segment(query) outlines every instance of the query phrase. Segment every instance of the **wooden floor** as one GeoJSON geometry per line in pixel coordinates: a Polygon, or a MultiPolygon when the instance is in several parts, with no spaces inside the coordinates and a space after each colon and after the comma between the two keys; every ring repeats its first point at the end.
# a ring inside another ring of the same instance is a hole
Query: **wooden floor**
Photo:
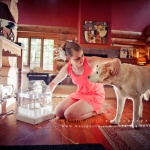
{"type": "MultiPolygon", "coordinates": [[[[33,125],[19,121],[16,121],[16,117],[15,114],[10,115],[5,117],[6,118],[0,118],[0,145],[50,145],[71,144],[75,144],[94,143],[98,143],[103,144],[103,145],[106,149],[107,150],[112,150],[112,147],[104,137],[97,127],[100,126],[105,126],[110,125],[110,120],[114,118],[115,117],[116,109],[116,100],[114,99],[106,99],[103,107],[102,110],[103,113],[101,114],[83,121],[77,122],[69,122],[64,119],[61,119],[57,118],[53,120],[49,120],[36,125],[33,125]]],[[[126,125],[131,124],[132,116],[132,102],[131,100],[127,100],[125,106],[125,108],[123,114],[120,125],[126,125]]],[[[143,118],[140,120],[141,124],[150,124],[150,101],[144,101],[146,100],[143,101],[144,107],[143,118]]],[[[3,113],[10,110],[15,110],[16,109],[16,105],[15,103],[6,109],[3,108],[3,113]]],[[[58,98],[54,98],[53,100],[55,101],[55,105],[62,99],[58,98]]]]}

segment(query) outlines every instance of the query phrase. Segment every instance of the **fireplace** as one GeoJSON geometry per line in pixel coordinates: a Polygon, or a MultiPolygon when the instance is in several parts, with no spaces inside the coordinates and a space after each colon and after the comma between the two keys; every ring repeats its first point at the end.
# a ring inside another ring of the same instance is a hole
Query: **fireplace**
{"type": "Polygon", "coordinates": [[[84,56],[91,57],[91,56],[95,56],[105,58],[109,57],[108,56],[107,54],[94,54],[84,53],[84,56]]]}
{"type": "Polygon", "coordinates": [[[85,56],[96,56],[105,58],[109,57],[107,58],[117,58],[119,56],[119,52],[118,49],[109,49],[95,48],[82,48],[84,52],[85,56]]]}

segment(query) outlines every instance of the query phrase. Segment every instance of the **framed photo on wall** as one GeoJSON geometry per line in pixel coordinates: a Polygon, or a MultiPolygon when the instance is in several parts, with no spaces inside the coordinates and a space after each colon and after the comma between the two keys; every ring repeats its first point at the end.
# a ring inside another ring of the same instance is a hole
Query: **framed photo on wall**
{"type": "Polygon", "coordinates": [[[128,49],[126,48],[121,48],[120,53],[120,58],[127,58],[128,56],[128,49]]]}
{"type": "Polygon", "coordinates": [[[108,26],[109,28],[108,24],[109,24],[108,22],[92,21],[84,21],[84,39],[86,43],[90,43],[103,44],[108,44],[108,26]]]}
{"type": "Polygon", "coordinates": [[[120,58],[138,58],[137,55],[138,55],[138,51],[134,48],[121,48],[120,53],[120,58]]]}
{"type": "Polygon", "coordinates": [[[150,59],[150,45],[147,50],[147,55],[149,61],[150,59]]]}

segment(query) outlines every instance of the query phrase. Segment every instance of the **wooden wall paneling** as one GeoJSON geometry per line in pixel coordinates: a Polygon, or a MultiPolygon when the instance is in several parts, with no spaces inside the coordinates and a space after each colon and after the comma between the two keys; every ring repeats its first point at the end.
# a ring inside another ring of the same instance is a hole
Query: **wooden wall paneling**
{"type": "Polygon", "coordinates": [[[141,48],[139,49],[140,51],[138,52],[142,53],[146,53],[147,52],[146,48],[141,48]]]}
{"type": "MultiPolygon", "coordinates": [[[[78,30],[77,28],[67,27],[62,27],[46,26],[29,25],[18,25],[18,37],[25,37],[29,38],[29,40],[34,37],[35,38],[43,38],[41,39],[47,38],[51,38],[55,40],[55,46],[59,46],[67,40],[70,40],[75,41],[75,40],[78,36],[78,30]]],[[[57,61],[54,61],[53,72],[57,72],[57,61]]],[[[28,58],[30,58],[30,44],[29,47],[29,51],[28,58]]],[[[43,60],[41,60],[40,66],[43,66],[43,60]]],[[[28,65],[30,64],[30,60],[28,60],[28,65]]],[[[43,55],[41,52],[41,56],[43,55]]],[[[43,53],[43,50],[42,51],[43,53]]]]}
{"type": "Polygon", "coordinates": [[[146,39],[145,35],[141,32],[137,32],[127,31],[113,30],[111,30],[111,37],[113,38],[117,38],[132,39],[146,39]]]}
{"type": "Polygon", "coordinates": [[[75,40],[77,36],[78,35],[66,34],[58,34],[58,40],[57,45],[59,46],[63,44],[66,40],[70,40],[75,41],[75,40]]]}
{"type": "Polygon", "coordinates": [[[36,32],[24,32],[20,31],[22,32],[19,31],[18,33],[18,37],[31,37],[40,38],[38,37],[45,38],[50,38],[48,37],[58,38],[58,35],[55,33],[50,33],[38,32],[40,33],[36,32]]]}
{"type": "Polygon", "coordinates": [[[111,36],[112,44],[115,46],[121,46],[123,48],[133,49],[134,50],[139,49],[139,57],[147,57],[146,41],[146,37],[144,33],[140,32],[125,31],[113,30],[111,32],[111,36]]]}
{"type": "Polygon", "coordinates": [[[150,43],[146,43],[145,50],[146,48],[146,56],[149,63],[150,57],[150,43]]]}
{"type": "Polygon", "coordinates": [[[113,38],[113,42],[118,44],[127,45],[132,45],[145,46],[145,40],[141,39],[131,39],[117,38],[113,38]]]}
{"type": "Polygon", "coordinates": [[[31,48],[31,38],[27,39],[29,40],[28,43],[29,43],[28,48],[29,52],[28,50],[28,66],[30,66],[30,62],[31,52],[30,54],[31,48]]]}
{"type": "Polygon", "coordinates": [[[147,57],[147,52],[146,48],[139,48],[139,57],[147,57]]]}
{"type": "MultiPolygon", "coordinates": [[[[67,40],[71,40],[75,41],[75,40],[78,36],[78,28],[66,27],[48,26],[27,25],[26,25],[18,25],[18,36],[21,37],[27,37],[32,38],[30,37],[50,38],[54,38],[55,40],[55,46],[59,46],[64,42],[67,40]]],[[[147,50],[145,47],[146,43],[146,39],[145,35],[141,32],[124,31],[116,30],[112,30],[111,33],[111,40],[113,41],[112,46],[108,45],[90,44],[79,44],[84,48],[93,48],[112,49],[116,49],[120,50],[122,48],[134,49],[139,49],[140,53],[139,52],[139,57],[147,56],[147,50]]],[[[54,71],[57,68],[56,61],[54,61],[54,71]]]]}
{"type": "Polygon", "coordinates": [[[144,48],[146,43],[146,41],[145,43],[146,38],[142,32],[138,32],[126,31],[122,31],[112,30],[111,33],[111,39],[113,43],[113,44],[118,46],[119,45],[123,46],[125,45],[127,47],[135,47],[137,48],[140,47],[138,48],[142,47],[144,48]]]}
{"type": "Polygon", "coordinates": [[[77,39],[78,33],[78,28],[68,27],[63,27],[49,26],[45,26],[29,25],[18,25],[18,36],[34,37],[49,38],[49,37],[53,38],[58,39],[56,44],[59,45],[61,45],[64,41],[69,40],[75,40],[76,37],[77,39]]]}
{"type": "Polygon", "coordinates": [[[120,50],[121,47],[119,46],[112,46],[106,45],[92,44],[81,44],[79,45],[83,48],[93,48],[104,49],[115,50],[113,49],[117,50],[120,50]]]}
{"type": "Polygon", "coordinates": [[[40,63],[40,67],[43,68],[43,54],[44,48],[43,50],[44,44],[44,39],[42,37],[41,42],[41,51],[40,58],[41,56],[40,63]]]}
{"type": "MultiPolygon", "coordinates": [[[[56,70],[57,66],[57,62],[53,59],[53,63],[54,63],[53,66],[53,72],[56,73],[57,69],[56,70]]],[[[56,47],[58,39],[56,38],[54,41],[54,43],[55,47],[56,47]]],[[[55,52],[53,52],[53,58],[55,57],[55,52]]]]}
{"type": "Polygon", "coordinates": [[[144,49],[145,47],[145,45],[141,46],[142,45],[131,45],[119,44],[115,44],[113,45],[117,47],[130,48],[136,48],[141,49],[139,48],[144,49]]]}
{"type": "Polygon", "coordinates": [[[68,27],[64,27],[50,26],[44,26],[30,25],[22,25],[18,24],[18,31],[29,32],[36,32],[51,33],[55,33],[59,34],[57,33],[61,34],[59,33],[64,34],[76,34],[77,36],[78,32],[78,28],[68,27]]]}

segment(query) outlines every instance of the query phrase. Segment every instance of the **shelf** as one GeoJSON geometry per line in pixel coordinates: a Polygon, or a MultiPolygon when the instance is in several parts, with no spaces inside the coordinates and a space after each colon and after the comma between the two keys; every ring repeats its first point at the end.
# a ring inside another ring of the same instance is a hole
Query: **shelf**
{"type": "Polygon", "coordinates": [[[137,58],[120,58],[121,62],[124,63],[133,64],[137,65],[137,58]]]}

